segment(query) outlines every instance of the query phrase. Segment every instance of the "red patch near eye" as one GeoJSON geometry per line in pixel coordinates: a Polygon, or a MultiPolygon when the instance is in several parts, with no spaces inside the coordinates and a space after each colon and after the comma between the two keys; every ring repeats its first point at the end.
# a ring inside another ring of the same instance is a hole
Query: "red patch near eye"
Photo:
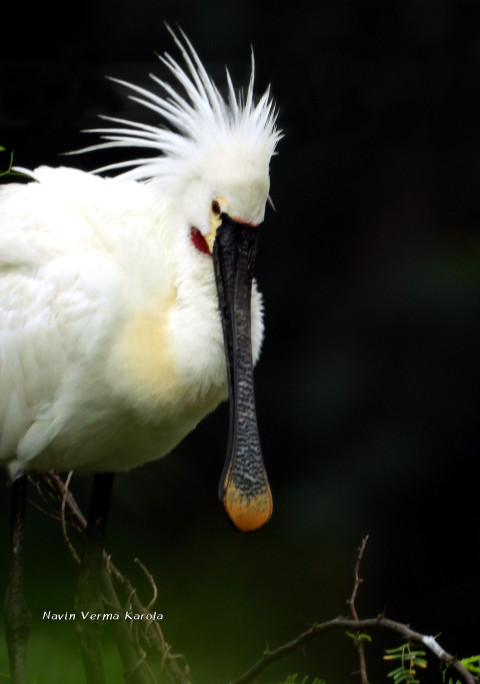
{"type": "Polygon", "coordinates": [[[191,227],[191,239],[193,244],[197,250],[203,253],[209,254],[210,252],[208,245],[204,237],[200,231],[196,227],[191,227]]]}

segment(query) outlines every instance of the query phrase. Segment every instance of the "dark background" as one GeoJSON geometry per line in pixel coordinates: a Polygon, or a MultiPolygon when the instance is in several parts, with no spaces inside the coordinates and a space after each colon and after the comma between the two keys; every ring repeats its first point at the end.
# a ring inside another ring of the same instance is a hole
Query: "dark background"
{"type": "MultiPolygon", "coordinates": [[[[156,578],[166,639],[187,658],[196,684],[218,684],[237,676],[259,657],[267,642],[272,648],[297,635],[312,623],[347,613],[356,550],[364,534],[369,534],[357,607],[361,617],[373,617],[382,611],[424,633],[438,634],[445,649],[462,657],[479,652],[479,589],[478,422],[480,277],[480,6],[477,2],[436,0],[296,1],[285,6],[242,0],[228,3],[89,0],[52,12],[47,3],[9,8],[0,43],[0,142],[21,166],[72,164],[88,170],[115,156],[60,157],[92,141],[78,130],[97,125],[96,114],[125,115],[125,95],[103,77],[110,73],[144,85],[148,72],[163,73],[153,53],[176,50],[162,20],[183,27],[210,71],[222,82],[225,63],[240,86],[248,81],[250,44],[254,46],[259,94],[270,81],[285,134],[271,168],[273,211],[268,211],[256,268],[266,304],[266,341],[256,373],[257,405],[262,441],[276,506],[269,526],[254,535],[237,535],[224,518],[216,492],[226,445],[228,412],[224,406],[202,423],[169,458],[117,479],[108,534],[108,547],[114,559],[139,585],[146,601],[150,591],[132,560],[138,555],[156,578]]],[[[34,617],[28,672],[49,684],[83,680],[72,625],[41,622],[42,610],[66,611],[72,608],[77,573],[56,526],[31,508],[27,528],[27,593],[34,617]]],[[[330,684],[347,684],[358,665],[352,641],[340,633],[330,635],[265,671],[261,682],[281,682],[290,673],[323,677],[330,684]]],[[[387,681],[388,664],[382,662],[382,648],[400,645],[400,638],[375,634],[367,653],[371,682],[387,681]]],[[[2,476],[0,578],[4,586],[8,539],[8,491],[2,476]]],[[[111,682],[122,680],[112,643],[107,639],[111,682]]],[[[91,479],[79,476],[72,487],[85,506],[91,479]]],[[[432,659],[421,682],[441,682],[438,664],[432,659]]],[[[139,107],[134,116],[149,122],[149,113],[139,107]]],[[[0,672],[7,672],[5,649],[1,649],[0,672]]]]}

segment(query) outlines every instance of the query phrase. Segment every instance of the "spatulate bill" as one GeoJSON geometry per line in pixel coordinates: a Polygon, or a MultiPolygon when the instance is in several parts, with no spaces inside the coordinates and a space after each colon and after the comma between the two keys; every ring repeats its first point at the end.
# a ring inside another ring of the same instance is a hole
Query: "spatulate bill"
{"type": "Polygon", "coordinates": [[[252,531],[264,525],[272,514],[272,498],[261,450],[255,406],[251,336],[251,289],[253,277],[253,269],[258,237],[258,228],[237,222],[223,214],[222,223],[217,232],[213,252],[214,267],[224,336],[229,392],[229,435],[227,453],[219,489],[219,495],[232,522],[240,531],[252,531]]]}

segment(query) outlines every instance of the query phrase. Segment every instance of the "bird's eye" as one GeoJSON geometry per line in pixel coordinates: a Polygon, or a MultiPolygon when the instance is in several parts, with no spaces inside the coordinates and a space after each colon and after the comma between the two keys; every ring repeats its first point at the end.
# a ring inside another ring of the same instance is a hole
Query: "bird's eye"
{"type": "Polygon", "coordinates": [[[212,203],[211,208],[212,212],[215,216],[219,216],[221,212],[221,208],[219,202],[215,200],[212,203]]]}

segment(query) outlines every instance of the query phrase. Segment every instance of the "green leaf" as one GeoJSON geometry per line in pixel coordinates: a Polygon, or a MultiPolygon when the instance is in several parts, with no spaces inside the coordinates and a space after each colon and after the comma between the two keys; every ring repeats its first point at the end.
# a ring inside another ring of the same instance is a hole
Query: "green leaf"
{"type": "MultiPolygon", "coordinates": [[[[13,151],[10,155],[10,159],[9,161],[8,168],[4,171],[0,171],[0,177],[10,174],[13,163],[13,151]]],[[[2,152],[6,151],[4,147],[0,146],[0,152],[2,152]]]]}
{"type": "Polygon", "coordinates": [[[372,637],[369,634],[365,633],[355,633],[348,631],[346,631],[346,635],[355,641],[360,641],[364,640],[370,642],[372,641],[372,637]]]}
{"type": "Polygon", "coordinates": [[[461,664],[469,671],[475,674],[480,674],[480,655],[476,655],[465,658],[459,660],[460,664],[461,664]]]}

